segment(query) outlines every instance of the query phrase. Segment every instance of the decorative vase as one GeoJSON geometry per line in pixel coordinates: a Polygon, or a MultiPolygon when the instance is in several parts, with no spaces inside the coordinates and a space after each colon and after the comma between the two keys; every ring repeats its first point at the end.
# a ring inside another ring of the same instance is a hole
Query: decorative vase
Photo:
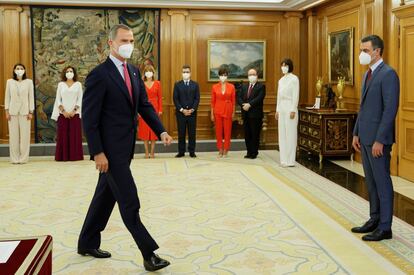
{"type": "Polygon", "coordinates": [[[344,107],[343,97],[343,93],[345,86],[345,77],[338,77],[337,89],[338,95],[337,109],[335,109],[339,111],[346,110],[344,107]]]}

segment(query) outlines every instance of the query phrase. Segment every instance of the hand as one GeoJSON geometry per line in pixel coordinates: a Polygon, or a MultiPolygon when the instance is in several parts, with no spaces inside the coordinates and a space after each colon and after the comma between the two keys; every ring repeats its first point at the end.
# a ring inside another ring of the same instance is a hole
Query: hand
{"type": "Polygon", "coordinates": [[[191,111],[187,109],[185,109],[184,108],[183,113],[185,116],[190,116],[191,115],[191,111]]]}
{"type": "Polygon", "coordinates": [[[10,121],[11,119],[11,117],[9,113],[7,111],[5,114],[6,120],[10,121]]]}
{"type": "Polygon", "coordinates": [[[62,112],[64,113],[62,113],[65,118],[70,118],[70,116],[68,112],[64,111],[62,112]]]}
{"type": "Polygon", "coordinates": [[[162,133],[161,136],[161,141],[163,142],[164,146],[168,146],[172,143],[173,139],[169,134],[165,132],[166,133],[162,133]]]}
{"type": "Polygon", "coordinates": [[[162,116],[162,112],[158,112],[158,116],[161,117],[162,116]]]}
{"type": "Polygon", "coordinates": [[[101,173],[105,173],[107,172],[109,167],[107,158],[106,157],[104,153],[103,152],[94,156],[95,166],[96,164],[96,169],[101,173]]]}
{"type": "Polygon", "coordinates": [[[244,111],[248,111],[250,109],[251,105],[248,103],[244,103],[242,106],[242,107],[244,111]]]}
{"type": "Polygon", "coordinates": [[[361,152],[360,150],[361,146],[359,141],[359,137],[357,136],[353,136],[353,138],[352,145],[356,152],[361,152]]]}
{"type": "Polygon", "coordinates": [[[235,116],[235,112],[233,112],[232,115],[232,120],[234,120],[235,116]]]}
{"type": "Polygon", "coordinates": [[[27,116],[27,120],[32,120],[33,116],[30,112],[27,116]]]}
{"type": "Polygon", "coordinates": [[[72,118],[75,116],[76,112],[74,111],[73,111],[69,113],[69,117],[72,118]]]}
{"type": "Polygon", "coordinates": [[[278,120],[279,118],[279,113],[277,112],[275,112],[275,119],[278,120]]]}
{"type": "Polygon", "coordinates": [[[379,143],[380,142],[375,141],[372,147],[372,154],[374,158],[378,158],[383,156],[383,144],[379,143]]]}
{"type": "Polygon", "coordinates": [[[215,120],[214,114],[212,112],[211,117],[211,121],[214,122],[215,120]]]}
{"type": "Polygon", "coordinates": [[[295,117],[296,112],[295,114],[295,112],[291,112],[290,115],[290,119],[294,119],[295,117]]]}

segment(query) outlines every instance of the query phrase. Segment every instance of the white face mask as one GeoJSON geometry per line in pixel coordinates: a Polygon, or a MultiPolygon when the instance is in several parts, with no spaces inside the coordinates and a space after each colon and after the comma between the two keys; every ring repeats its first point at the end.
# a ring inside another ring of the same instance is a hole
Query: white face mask
{"type": "Polygon", "coordinates": [[[361,65],[366,65],[370,64],[372,59],[371,55],[370,55],[367,53],[362,51],[359,56],[359,60],[361,65]]]}
{"type": "Polygon", "coordinates": [[[249,82],[252,84],[256,82],[257,80],[257,76],[255,75],[249,75],[248,78],[249,82]]]}
{"type": "Polygon", "coordinates": [[[183,80],[189,80],[190,78],[190,73],[184,73],[182,74],[183,80]]]}
{"type": "Polygon", "coordinates": [[[69,80],[73,79],[74,75],[74,73],[72,72],[66,72],[66,74],[65,75],[68,80],[69,80]]]}
{"type": "Polygon", "coordinates": [[[14,71],[15,73],[18,77],[22,77],[24,75],[25,71],[26,70],[19,69],[17,69],[14,71]]]}
{"type": "Polygon", "coordinates": [[[148,78],[152,78],[154,74],[153,73],[152,71],[149,71],[145,72],[145,77],[148,78]]]}
{"type": "Polygon", "coordinates": [[[283,74],[287,74],[289,70],[289,67],[287,66],[282,66],[281,69],[283,74]]]}
{"type": "Polygon", "coordinates": [[[130,58],[134,49],[134,47],[133,45],[128,43],[120,46],[119,47],[117,51],[120,56],[126,59],[130,58]]]}
{"type": "Polygon", "coordinates": [[[223,75],[221,76],[219,76],[220,81],[224,83],[227,79],[227,76],[223,75]]]}

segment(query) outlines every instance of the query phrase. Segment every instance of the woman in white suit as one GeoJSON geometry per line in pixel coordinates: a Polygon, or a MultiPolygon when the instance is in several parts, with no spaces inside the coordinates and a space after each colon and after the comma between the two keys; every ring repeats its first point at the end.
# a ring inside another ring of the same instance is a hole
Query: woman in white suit
{"type": "Polygon", "coordinates": [[[280,151],[280,163],[282,167],[288,167],[295,166],[295,162],[297,142],[298,109],[299,93],[299,80],[297,76],[292,73],[293,69],[293,62],[289,59],[284,59],[281,64],[281,69],[284,76],[278,81],[278,88],[276,112],[275,117],[278,121],[279,153],[280,151]]]}
{"type": "Polygon", "coordinates": [[[31,121],[33,117],[34,107],[34,91],[33,80],[26,78],[26,73],[25,66],[21,64],[16,64],[13,69],[13,78],[7,80],[6,84],[5,99],[5,106],[6,118],[8,121],[9,129],[10,159],[11,163],[18,164],[27,163],[29,158],[30,144],[30,135],[31,121]]]}

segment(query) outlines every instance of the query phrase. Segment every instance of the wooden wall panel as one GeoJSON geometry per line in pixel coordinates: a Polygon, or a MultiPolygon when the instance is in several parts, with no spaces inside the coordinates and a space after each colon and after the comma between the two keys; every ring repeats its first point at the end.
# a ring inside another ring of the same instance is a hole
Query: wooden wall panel
{"type": "MultiPolygon", "coordinates": [[[[269,126],[265,136],[266,144],[275,144],[277,139],[276,121],[274,119],[274,114],[276,99],[276,83],[281,76],[280,67],[280,60],[285,57],[291,57],[297,66],[301,61],[300,44],[301,13],[218,11],[214,12],[201,10],[189,10],[185,20],[185,25],[173,25],[172,20],[176,11],[172,10],[168,12],[170,16],[169,41],[162,41],[162,44],[168,44],[181,39],[176,36],[175,28],[181,28],[180,32],[186,32],[185,45],[181,45],[185,50],[185,57],[179,61],[172,59],[168,66],[171,71],[167,77],[169,83],[165,83],[165,78],[162,78],[164,87],[168,86],[171,92],[175,81],[181,79],[181,68],[184,63],[188,63],[192,68],[192,79],[200,83],[201,98],[198,116],[197,135],[199,139],[214,139],[214,126],[210,120],[210,109],[211,87],[216,82],[209,82],[207,74],[207,40],[212,39],[251,39],[266,40],[266,87],[265,110],[271,111],[268,117],[269,126]],[[296,35],[287,36],[288,30],[296,35]]],[[[169,108],[170,117],[168,128],[173,135],[177,136],[176,125],[174,115],[175,110],[171,99],[165,103],[169,108]]],[[[160,56],[165,56],[169,53],[174,54],[170,47],[165,47],[160,56]]],[[[306,77],[300,73],[299,68],[296,73],[306,81],[306,77]]],[[[166,59],[162,57],[162,68],[166,59]]]]}
{"type": "MultiPolygon", "coordinates": [[[[33,74],[32,69],[31,44],[30,23],[30,15],[29,8],[25,6],[11,5],[0,5],[0,60],[3,62],[0,62],[0,143],[8,142],[8,125],[5,119],[4,104],[4,96],[5,86],[7,79],[11,78],[13,66],[17,63],[22,63],[26,66],[28,78],[32,78],[33,74]]],[[[32,125],[32,141],[34,141],[34,133],[33,122],[32,125]]]]}
{"type": "MultiPolygon", "coordinates": [[[[327,41],[328,33],[340,30],[349,27],[354,27],[354,86],[347,85],[344,92],[344,97],[345,107],[351,110],[358,111],[361,93],[361,83],[364,72],[367,70],[367,66],[361,66],[358,60],[360,39],[366,35],[371,34],[375,34],[379,35],[384,39],[385,45],[384,61],[395,67],[396,67],[394,46],[391,39],[392,34],[395,30],[395,26],[394,19],[392,15],[392,9],[400,5],[400,1],[390,0],[350,0],[344,1],[334,0],[313,10],[316,15],[316,23],[311,26],[308,25],[308,41],[316,41],[316,58],[308,53],[308,68],[315,68],[316,73],[308,73],[308,77],[307,82],[309,87],[316,82],[316,76],[322,76],[327,83],[328,79],[328,56],[327,41]]],[[[398,147],[394,146],[392,162],[392,172],[396,174],[397,161],[396,152],[398,147]]],[[[315,89],[308,89],[308,103],[311,104],[315,94],[315,89]]],[[[314,19],[308,17],[308,24],[314,19]]],[[[356,160],[360,161],[360,157],[357,153],[356,160]]],[[[333,88],[336,93],[335,84],[333,88]]]]}
{"type": "Polygon", "coordinates": [[[412,45],[414,45],[414,5],[406,6],[396,10],[396,12],[399,31],[394,34],[397,36],[397,45],[395,48],[397,49],[399,66],[397,67],[400,78],[400,84],[401,90],[400,97],[399,120],[399,130],[397,135],[399,143],[399,156],[398,175],[399,175],[411,181],[414,181],[414,172],[412,168],[414,164],[414,95],[412,91],[414,86],[414,80],[412,76],[414,69],[414,50],[412,45]]]}

